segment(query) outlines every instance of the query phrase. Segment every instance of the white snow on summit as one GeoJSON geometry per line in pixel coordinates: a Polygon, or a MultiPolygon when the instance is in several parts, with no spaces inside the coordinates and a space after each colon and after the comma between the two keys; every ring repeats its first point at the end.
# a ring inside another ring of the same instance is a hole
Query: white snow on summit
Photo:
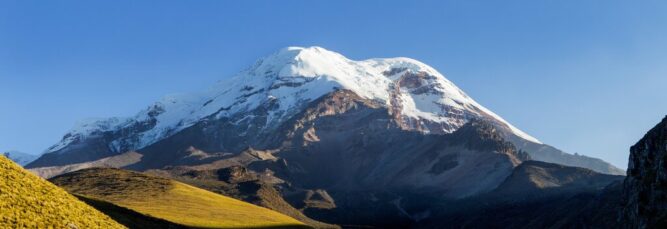
{"type": "Polygon", "coordinates": [[[84,138],[95,131],[119,129],[141,121],[156,120],[155,126],[148,130],[141,132],[138,140],[132,143],[135,150],[144,147],[190,126],[207,116],[225,117],[252,110],[269,101],[278,102],[278,109],[272,110],[268,118],[267,128],[283,121],[296,113],[302,105],[338,89],[348,89],[363,97],[378,101],[390,107],[397,83],[402,73],[425,73],[435,78],[428,80],[428,87],[437,93],[414,93],[402,88],[398,91],[402,109],[402,115],[460,127],[465,121],[450,115],[451,109],[489,116],[506,125],[516,135],[529,141],[540,143],[537,139],[523,132],[489,110],[480,105],[437,71],[424,63],[408,58],[380,58],[358,61],[348,59],[340,54],[318,47],[288,47],[258,61],[251,67],[228,79],[220,81],[206,91],[195,93],[168,96],[131,118],[116,118],[89,121],[78,124],[61,142],[47,149],[47,153],[56,151],[66,146],[77,138],[84,138]],[[393,75],[387,73],[396,70],[393,75]]]}

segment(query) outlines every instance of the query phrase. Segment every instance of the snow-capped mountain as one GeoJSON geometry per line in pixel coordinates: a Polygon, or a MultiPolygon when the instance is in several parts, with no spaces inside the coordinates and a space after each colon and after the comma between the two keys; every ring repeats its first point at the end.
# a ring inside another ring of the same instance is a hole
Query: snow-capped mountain
{"type": "Polygon", "coordinates": [[[476,102],[434,69],[418,61],[407,58],[372,59],[361,61],[350,60],[339,54],[319,47],[302,48],[298,47],[289,47],[258,61],[255,65],[230,79],[221,81],[204,93],[181,94],[168,96],[131,118],[90,119],[79,122],[65,136],[62,141],[48,149],[45,153],[55,152],[92,133],[122,129],[145,122],[152,122],[151,127],[137,133],[134,139],[113,143],[113,148],[120,150],[139,149],[166,137],[195,123],[205,117],[215,115],[219,118],[252,110],[261,105],[274,100],[278,103],[277,108],[269,114],[266,129],[270,128],[293,115],[303,104],[339,89],[347,89],[365,98],[380,101],[387,106],[396,108],[408,128],[418,129],[425,132],[451,133],[467,122],[470,118],[481,117],[491,117],[508,126],[514,134],[532,142],[541,143],[536,139],[526,134],[476,102]],[[422,125],[426,123],[439,125],[436,127],[422,125]]]}
{"type": "MultiPolygon", "coordinates": [[[[217,83],[203,92],[167,96],[130,118],[114,118],[83,121],[65,135],[60,142],[46,150],[45,156],[29,166],[39,167],[83,162],[120,154],[125,152],[143,149],[195,125],[216,120],[234,120],[239,136],[273,132],[282,124],[304,110],[311,102],[336,91],[345,90],[385,107],[391,117],[402,129],[427,134],[445,134],[452,133],[471,120],[478,119],[493,123],[504,134],[506,139],[529,153],[534,159],[563,164],[586,167],[605,173],[620,173],[618,169],[598,159],[569,155],[545,144],[515,127],[471,98],[436,70],[421,62],[407,58],[380,58],[357,61],[351,60],[337,53],[318,47],[288,47],[260,60],[252,66],[235,76],[217,83]],[[66,155],[74,151],[78,156],[65,159],[55,155],[66,155]],[[261,115],[257,113],[257,109],[262,109],[261,115]],[[89,152],[83,154],[81,148],[89,152]]],[[[247,142],[253,147],[253,141],[243,139],[247,142]]],[[[232,148],[220,147],[227,150],[232,148]]]]}
{"type": "Polygon", "coordinates": [[[38,158],[40,156],[36,155],[30,154],[17,151],[8,151],[1,154],[13,161],[22,166],[24,166],[38,158]]]}
{"type": "MultiPolygon", "coordinates": [[[[216,83],[206,90],[193,93],[167,96],[131,117],[88,120],[79,123],[41,157],[28,165],[32,172],[46,178],[91,167],[113,167],[148,172],[184,180],[197,181],[193,185],[222,184],[204,187],[250,199],[256,203],[287,214],[297,213],[304,219],[347,225],[374,225],[380,227],[410,227],[403,223],[427,218],[445,203],[492,193],[530,159],[588,168],[604,173],[618,174],[622,171],[599,159],[567,154],[528,135],[478,103],[433,68],[410,58],[391,58],[354,61],[334,52],[317,47],[304,48],[290,47],[269,55],[235,76],[216,83]],[[392,219],[390,225],[376,224],[378,219],[392,219]]],[[[540,166],[534,166],[539,174],[550,180],[553,174],[560,174],[562,166],[554,165],[553,173],[544,174],[540,166]]],[[[589,184],[588,180],[573,175],[564,182],[589,184]]],[[[583,169],[574,169],[584,175],[596,173],[583,169]]]]}

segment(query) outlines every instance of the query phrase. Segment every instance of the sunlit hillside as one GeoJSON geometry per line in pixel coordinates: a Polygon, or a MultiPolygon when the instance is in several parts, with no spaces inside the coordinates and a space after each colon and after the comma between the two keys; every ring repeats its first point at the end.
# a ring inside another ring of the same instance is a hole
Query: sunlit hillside
{"type": "Polygon", "coordinates": [[[112,203],[135,211],[182,225],[193,227],[210,228],[225,228],[300,227],[308,228],[304,224],[290,217],[268,209],[260,207],[175,181],[171,180],[118,169],[100,168],[93,168],[79,171],[55,177],[51,181],[75,194],[112,203]]]}
{"type": "Polygon", "coordinates": [[[100,212],[82,202],[62,189],[27,171],[5,157],[0,155],[0,228],[115,228],[125,228],[100,212]]]}

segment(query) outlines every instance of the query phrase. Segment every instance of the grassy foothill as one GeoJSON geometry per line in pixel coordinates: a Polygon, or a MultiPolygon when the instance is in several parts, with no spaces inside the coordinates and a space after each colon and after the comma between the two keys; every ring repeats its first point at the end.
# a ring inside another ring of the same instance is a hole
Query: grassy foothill
{"type": "Polygon", "coordinates": [[[0,228],[95,228],[102,228],[109,229],[125,227],[71,195],[64,190],[29,172],[5,157],[0,155],[0,228]]]}
{"type": "Polygon", "coordinates": [[[93,168],[62,175],[51,179],[55,183],[75,194],[112,203],[147,215],[190,227],[203,228],[243,228],[308,227],[295,219],[277,212],[185,184],[180,182],[130,171],[106,168],[93,168]]]}

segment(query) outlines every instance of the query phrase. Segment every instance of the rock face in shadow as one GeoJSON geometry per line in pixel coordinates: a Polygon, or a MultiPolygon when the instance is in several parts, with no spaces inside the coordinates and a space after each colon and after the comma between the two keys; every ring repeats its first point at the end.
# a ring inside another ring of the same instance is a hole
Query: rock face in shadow
{"type": "Polygon", "coordinates": [[[285,160],[284,169],[279,168],[278,163],[274,166],[267,165],[280,177],[295,185],[308,189],[322,189],[343,191],[400,189],[415,190],[429,190],[453,198],[471,195],[493,189],[527,156],[517,151],[512,144],[504,141],[493,126],[484,122],[472,121],[451,134],[441,135],[427,135],[416,132],[404,130],[388,116],[387,110],[346,91],[328,96],[309,108],[282,128],[284,132],[280,150],[275,156],[285,160]]]}
{"type": "Polygon", "coordinates": [[[438,208],[431,212],[431,217],[415,223],[414,227],[419,228],[569,228],[613,228],[618,227],[617,216],[622,207],[621,202],[622,184],[623,176],[618,176],[602,174],[586,169],[536,161],[527,161],[516,167],[512,173],[498,188],[491,192],[457,201],[441,202],[438,208]]]}
{"type": "Polygon", "coordinates": [[[513,173],[493,192],[504,197],[511,196],[516,199],[520,197],[525,199],[551,193],[556,193],[560,194],[565,193],[594,192],[603,189],[612,182],[617,182],[623,179],[623,176],[603,174],[584,168],[566,166],[538,161],[526,161],[514,169],[513,173]]]}
{"type": "Polygon", "coordinates": [[[625,206],[622,219],[631,228],[663,228],[667,227],[667,116],[663,120],[652,129],[638,142],[630,149],[631,153],[628,167],[627,178],[624,183],[624,196],[625,206]]]}
{"type": "Polygon", "coordinates": [[[625,175],[625,171],[614,166],[600,159],[589,157],[584,155],[570,154],[564,152],[552,146],[545,144],[540,144],[533,142],[511,135],[503,136],[515,145],[515,146],[523,151],[529,152],[532,159],[534,160],[565,165],[569,166],[587,168],[600,173],[615,175],[625,175]]]}

